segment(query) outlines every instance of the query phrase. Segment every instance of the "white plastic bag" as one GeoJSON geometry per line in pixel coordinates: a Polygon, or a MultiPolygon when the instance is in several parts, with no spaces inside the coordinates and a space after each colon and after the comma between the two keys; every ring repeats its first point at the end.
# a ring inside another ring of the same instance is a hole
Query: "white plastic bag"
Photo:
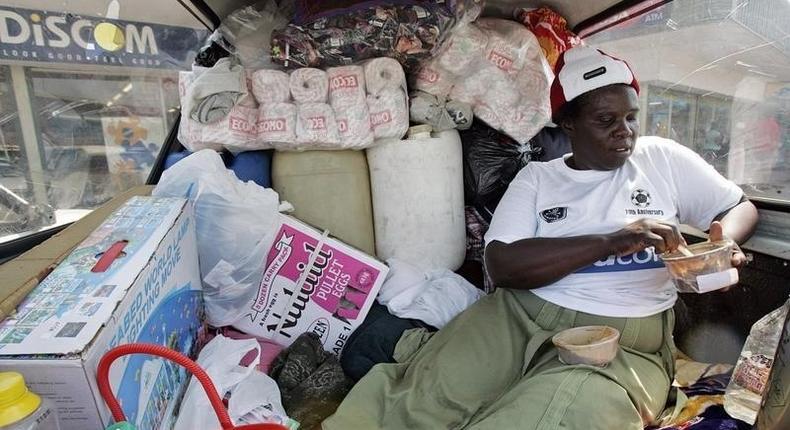
{"type": "Polygon", "coordinates": [[[395,259],[389,259],[387,262],[390,268],[389,274],[377,298],[379,303],[386,306],[392,314],[401,318],[417,319],[437,328],[441,328],[483,296],[484,292],[480,290],[460,276],[449,270],[434,270],[427,273],[408,263],[395,259]]]}
{"type": "Polygon", "coordinates": [[[252,181],[243,182],[225,167],[219,154],[211,150],[202,150],[187,157],[165,171],[153,192],[153,196],[186,197],[194,201],[199,258],[204,294],[207,322],[218,327],[231,325],[241,317],[240,312],[256,296],[262,275],[262,267],[267,252],[273,242],[278,225],[279,196],[274,190],[261,187],[252,181]]]}
{"type": "MultiPolygon", "coordinates": [[[[260,359],[260,344],[254,339],[237,340],[218,335],[205,346],[199,355],[197,362],[206,372],[215,386],[220,397],[224,398],[229,392],[230,396],[228,411],[234,424],[267,422],[272,423],[287,424],[288,418],[282,406],[280,393],[276,382],[263,373],[255,369],[260,359]],[[255,351],[256,356],[247,368],[238,364],[250,351],[255,351]]],[[[218,419],[202,386],[193,376],[184,397],[174,430],[215,430],[221,428],[218,419]]]]}

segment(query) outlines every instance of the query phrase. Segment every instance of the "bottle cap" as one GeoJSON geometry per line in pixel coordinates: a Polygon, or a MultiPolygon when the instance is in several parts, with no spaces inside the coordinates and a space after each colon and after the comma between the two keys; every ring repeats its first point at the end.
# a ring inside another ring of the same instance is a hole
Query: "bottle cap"
{"type": "Polygon", "coordinates": [[[0,427],[12,424],[22,420],[34,412],[41,405],[41,398],[37,395],[29,391],[21,374],[17,372],[0,372],[0,427]]]}

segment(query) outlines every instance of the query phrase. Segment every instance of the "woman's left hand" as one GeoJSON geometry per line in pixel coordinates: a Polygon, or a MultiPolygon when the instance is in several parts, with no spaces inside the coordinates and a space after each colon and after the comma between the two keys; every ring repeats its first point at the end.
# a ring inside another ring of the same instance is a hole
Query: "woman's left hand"
{"type": "Polygon", "coordinates": [[[714,241],[729,240],[733,243],[733,248],[731,258],[732,267],[739,268],[747,262],[747,257],[740,248],[737,243],[723,235],[723,227],[719,221],[715,221],[711,223],[709,234],[709,241],[714,242],[714,241]]]}

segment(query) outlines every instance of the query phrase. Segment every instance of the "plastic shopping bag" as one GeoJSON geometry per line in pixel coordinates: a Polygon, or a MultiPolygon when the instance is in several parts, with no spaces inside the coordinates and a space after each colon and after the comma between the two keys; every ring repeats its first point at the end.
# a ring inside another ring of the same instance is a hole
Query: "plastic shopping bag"
{"type": "MultiPolygon", "coordinates": [[[[260,359],[260,346],[255,339],[235,340],[218,335],[207,344],[200,353],[197,362],[206,372],[215,386],[220,397],[230,396],[228,412],[235,425],[267,422],[287,425],[291,423],[282,407],[280,392],[276,383],[267,375],[254,369],[260,359]],[[239,361],[254,350],[256,357],[249,366],[240,366],[239,361]]],[[[174,430],[215,430],[221,426],[202,387],[193,376],[186,391],[174,430]]]]}
{"type": "Polygon", "coordinates": [[[257,294],[262,275],[262,268],[265,257],[273,241],[278,226],[279,195],[271,189],[264,188],[251,181],[241,182],[230,169],[226,168],[219,154],[211,150],[202,150],[187,157],[164,172],[159,183],[153,191],[153,196],[174,197],[187,197],[194,202],[199,259],[203,284],[207,323],[218,327],[231,325],[241,317],[240,312],[257,294]]]}

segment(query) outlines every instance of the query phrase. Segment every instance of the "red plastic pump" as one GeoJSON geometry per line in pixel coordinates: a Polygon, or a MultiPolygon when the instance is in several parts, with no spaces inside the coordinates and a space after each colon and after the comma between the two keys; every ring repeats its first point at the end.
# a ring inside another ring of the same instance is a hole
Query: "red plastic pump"
{"type": "Polygon", "coordinates": [[[175,362],[188,370],[197,379],[204,389],[217,416],[222,430],[288,430],[288,428],[278,424],[267,423],[263,424],[252,424],[240,426],[234,426],[227,411],[222,402],[213,383],[207,374],[197,363],[180,353],[160,345],[140,343],[132,343],[118,346],[108,351],[101,359],[97,370],[97,382],[100,393],[110,409],[114,420],[118,423],[126,421],[124,413],[117,399],[113,393],[109,381],[109,371],[113,362],[120,357],[132,354],[144,354],[156,356],[175,362]]]}

